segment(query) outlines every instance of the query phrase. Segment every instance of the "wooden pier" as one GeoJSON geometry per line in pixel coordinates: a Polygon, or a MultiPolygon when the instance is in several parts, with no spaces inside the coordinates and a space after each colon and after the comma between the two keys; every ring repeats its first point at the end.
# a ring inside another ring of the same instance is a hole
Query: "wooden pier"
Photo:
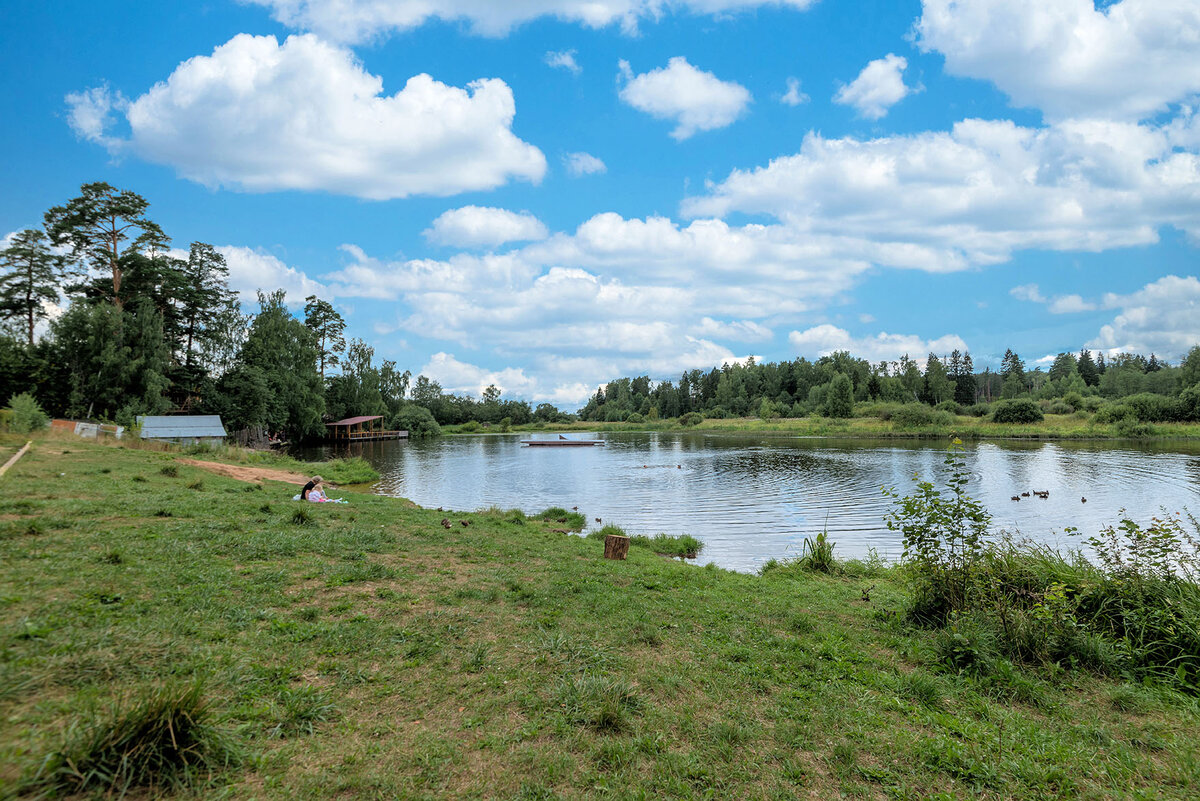
{"type": "Polygon", "coordinates": [[[382,440],[408,439],[408,430],[388,430],[382,428],[382,416],[359,416],[325,424],[327,431],[326,439],[335,442],[356,442],[382,440]]]}
{"type": "Polygon", "coordinates": [[[560,435],[558,439],[532,440],[524,440],[520,443],[527,446],[544,447],[563,447],[602,446],[605,444],[604,440],[578,440],[568,439],[560,435]]]}

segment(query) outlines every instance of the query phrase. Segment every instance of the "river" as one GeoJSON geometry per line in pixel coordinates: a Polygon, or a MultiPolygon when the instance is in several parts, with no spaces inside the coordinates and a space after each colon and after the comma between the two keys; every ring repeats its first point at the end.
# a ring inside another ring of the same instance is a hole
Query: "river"
{"type": "MultiPolygon", "coordinates": [[[[408,498],[423,506],[470,510],[493,506],[536,512],[551,506],[578,507],[593,528],[611,522],[631,533],[691,534],[706,543],[698,562],[752,572],[768,559],[798,557],[804,540],[827,528],[839,558],[862,558],[872,549],[883,558],[896,560],[903,550],[898,533],[888,530],[883,518],[893,505],[880,489],[887,485],[909,493],[917,476],[926,479],[944,476],[944,444],[932,441],[852,440],[716,433],[606,433],[604,447],[526,447],[520,439],[553,438],[553,434],[444,437],[428,441],[391,441],[309,450],[299,455],[310,460],[335,455],[362,455],[382,474],[374,492],[408,498]]],[[[972,477],[967,491],[993,514],[992,532],[1008,531],[1062,548],[1077,547],[1079,539],[1062,535],[1069,525],[1090,536],[1126,514],[1142,523],[1163,510],[1200,512],[1200,443],[1005,442],[967,444],[965,458],[972,477]],[[1046,500],[1022,492],[1049,491],[1046,500]]]]}

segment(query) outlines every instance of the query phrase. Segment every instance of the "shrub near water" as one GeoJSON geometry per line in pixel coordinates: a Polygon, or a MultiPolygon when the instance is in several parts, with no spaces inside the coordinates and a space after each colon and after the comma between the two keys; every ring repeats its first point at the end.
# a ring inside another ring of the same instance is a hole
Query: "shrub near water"
{"type": "Polygon", "coordinates": [[[1091,564],[1078,553],[1067,558],[1051,548],[1006,539],[990,544],[983,539],[991,515],[966,492],[968,474],[957,439],[947,455],[947,489],[939,490],[930,482],[921,482],[913,493],[902,498],[892,489],[896,509],[887,516],[888,527],[903,533],[905,566],[911,594],[907,615],[911,622],[940,629],[934,643],[942,663],[952,669],[983,673],[1000,669],[1004,657],[1029,663],[1075,666],[1109,674],[1153,678],[1193,692],[1200,692],[1200,522],[1191,515],[1157,518],[1144,528],[1128,518],[1088,540],[1101,564],[1091,564]]]}
{"type": "Polygon", "coordinates": [[[1028,399],[1019,399],[1003,400],[996,403],[993,409],[992,416],[993,421],[997,423],[1036,423],[1044,420],[1044,413],[1035,401],[1028,399]]]}

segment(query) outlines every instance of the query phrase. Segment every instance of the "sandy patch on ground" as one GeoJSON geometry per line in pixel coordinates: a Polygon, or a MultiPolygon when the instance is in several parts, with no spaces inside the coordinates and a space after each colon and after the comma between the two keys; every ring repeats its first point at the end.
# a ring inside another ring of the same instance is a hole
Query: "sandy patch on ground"
{"type": "Polygon", "coordinates": [[[253,482],[260,482],[268,480],[304,485],[309,480],[308,476],[286,470],[258,467],[242,466],[180,458],[177,462],[197,467],[242,481],[253,482]]]}

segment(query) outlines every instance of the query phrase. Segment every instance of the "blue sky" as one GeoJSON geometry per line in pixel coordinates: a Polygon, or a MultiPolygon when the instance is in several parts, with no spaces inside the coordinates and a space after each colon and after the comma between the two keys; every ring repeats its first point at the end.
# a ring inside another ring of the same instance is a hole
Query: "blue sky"
{"type": "Polygon", "coordinates": [[[778,360],[848,349],[874,361],[968,348],[982,367],[1014,347],[1030,364],[1065,349],[1137,350],[1176,360],[1200,339],[1200,116],[1200,6],[1192,0],[1125,0],[1096,7],[1086,0],[940,0],[842,3],[804,0],[212,0],[202,3],[103,2],[7,5],[0,13],[1,152],[0,234],[39,224],[42,212],[96,179],[140,192],[178,248],[198,239],[220,247],[241,294],[283,286],[296,305],[312,292],[332,301],[377,355],[471,395],[494,382],[509,396],[575,409],[604,379],[645,373],[660,380],[747,356],[778,360]]]}

